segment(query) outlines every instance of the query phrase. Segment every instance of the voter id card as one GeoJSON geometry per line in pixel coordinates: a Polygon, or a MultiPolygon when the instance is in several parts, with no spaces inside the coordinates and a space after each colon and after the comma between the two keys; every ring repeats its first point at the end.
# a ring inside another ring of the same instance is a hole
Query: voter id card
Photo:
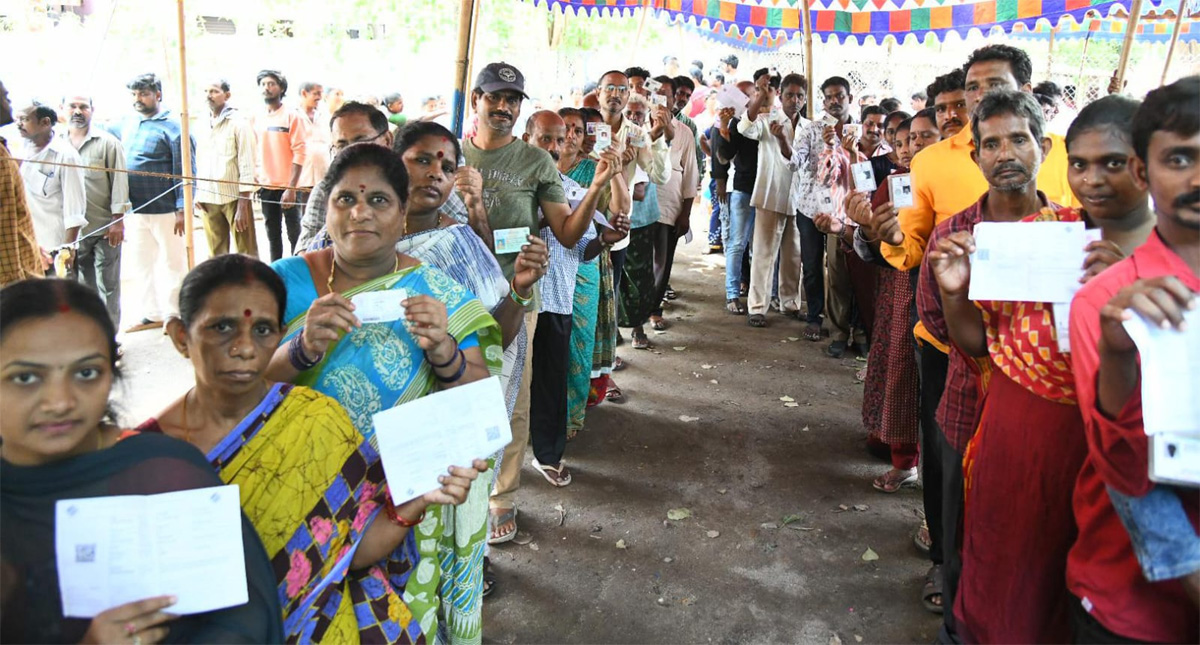
{"type": "Polygon", "coordinates": [[[493,230],[495,254],[501,254],[516,253],[520,252],[523,246],[528,243],[528,237],[530,233],[529,227],[518,227],[516,228],[493,230]]]}
{"type": "Polygon", "coordinates": [[[655,93],[662,87],[662,83],[652,78],[650,78],[645,80],[643,84],[643,88],[647,91],[651,93],[655,93]]]}
{"type": "Polygon", "coordinates": [[[612,143],[612,133],[610,125],[603,123],[597,123],[595,129],[595,134],[596,140],[593,151],[600,152],[609,148],[612,143]]]}
{"type": "Polygon", "coordinates": [[[870,161],[863,161],[852,165],[851,169],[854,182],[855,190],[861,192],[873,192],[877,189],[877,185],[873,167],[870,161]]]}
{"type": "Polygon", "coordinates": [[[665,96],[658,94],[651,94],[650,99],[652,104],[657,106],[661,106],[665,107],[667,104],[667,99],[665,96]]]}
{"type": "Polygon", "coordinates": [[[405,289],[365,292],[352,296],[351,301],[355,308],[354,313],[363,324],[380,323],[385,323],[403,319],[405,315],[405,308],[401,303],[408,297],[405,289]]]}
{"type": "Polygon", "coordinates": [[[831,127],[836,126],[838,122],[838,118],[830,114],[826,114],[822,117],[821,121],[825,126],[829,126],[831,127]]]}
{"type": "Polygon", "coordinates": [[[630,134],[628,140],[629,145],[635,148],[643,148],[647,146],[647,135],[643,132],[634,130],[630,134]]]}
{"type": "Polygon", "coordinates": [[[888,178],[890,195],[890,200],[894,208],[908,208],[914,206],[914,197],[912,191],[911,174],[903,174],[893,175],[888,178]]]}
{"type": "Polygon", "coordinates": [[[588,121],[585,126],[586,134],[590,136],[595,134],[596,126],[601,125],[599,122],[593,121],[588,121]]]}
{"type": "Polygon", "coordinates": [[[848,123],[843,126],[842,134],[843,138],[849,138],[856,139],[861,138],[862,130],[862,126],[859,124],[852,124],[848,123]]]}

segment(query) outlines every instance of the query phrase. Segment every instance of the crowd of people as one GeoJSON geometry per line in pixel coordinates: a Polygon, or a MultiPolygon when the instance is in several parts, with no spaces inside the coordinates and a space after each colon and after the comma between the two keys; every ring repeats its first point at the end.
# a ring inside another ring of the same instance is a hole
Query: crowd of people
{"type": "MultiPolygon", "coordinates": [[[[77,642],[481,641],[483,599],[501,583],[486,551],[516,537],[522,467],[532,444],[532,471],[556,488],[574,483],[564,455],[594,407],[627,400],[614,375],[625,366],[617,348],[649,349],[647,329],[667,333],[673,259],[698,210],[708,216],[708,250],[725,258],[724,309],[755,329],[791,324],[832,358],[859,357],[867,448],[891,464],[871,485],[885,495],[922,482],[924,517],[912,540],[931,562],[919,601],[943,619],[939,642],[1194,642],[1200,639],[1200,503],[1195,486],[1156,483],[1149,472],[1138,350],[1123,324],[1133,316],[1182,332],[1200,286],[1200,76],[1182,79],[1137,100],[1114,91],[1072,113],[1061,137],[1051,125],[1069,112],[1055,84],[1033,85],[1031,60],[1020,48],[990,44],[910,98],[912,113],[896,98],[856,100],[851,81],[761,69],[742,79],[732,55],[707,75],[698,60],[684,76],[671,56],[658,76],[641,67],[609,71],[549,109],[523,110],[529,99],[522,72],[504,61],[485,65],[472,85],[471,119],[461,140],[443,125],[436,97],[407,119],[399,93],[369,102],[345,101],[310,81],[292,105],[284,73],[266,69],[256,76],[264,108],[238,110],[223,79],[204,86],[210,114],[193,159],[183,159],[181,125],[152,73],[128,83],[136,115],[95,124],[90,96],[66,95],[58,108],[34,101],[15,113],[21,140],[12,153],[0,139],[0,391],[4,396],[0,608],[4,641],[77,642]],[[239,483],[249,603],[179,618],[165,595],[120,605],[89,619],[66,617],[56,592],[55,501],[186,490],[239,483]],[[500,379],[513,439],[500,453],[466,464],[446,464],[439,488],[397,505],[385,478],[372,415],[422,397],[493,377],[500,379]],[[974,227],[983,223],[1081,222],[1099,234],[1087,245],[1082,287],[1071,304],[970,299],[974,227]],[[194,387],[144,423],[125,424],[112,413],[110,394],[121,373],[121,321],[127,334],[159,328],[194,369],[194,387]],[[185,176],[197,176],[194,196],[212,257],[188,272],[182,243],[185,176]],[[400,320],[363,323],[352,298],[371,292],[392,293],[405,308],[400,320]],[[125,270],[141,289],[134,314],[120,311],[121,247],[129,244],[125,270]],[[270,264],[260,261],[253,202],[265,220],[270,264]]],[[[0,126],[13,119],[0,87],[0,126]]]]}

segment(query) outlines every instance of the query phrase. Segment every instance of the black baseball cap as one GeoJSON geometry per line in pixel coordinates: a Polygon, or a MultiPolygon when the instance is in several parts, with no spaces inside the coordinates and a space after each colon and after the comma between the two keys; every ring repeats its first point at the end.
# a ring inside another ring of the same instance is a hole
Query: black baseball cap
{"type": "Polygon", "coordinates": [[[524,89],[524,76],[516,67],[504,62],[490,63],[483,68],[477,76],[474,89],[489,93],[508,90],[517,92],[527,99],[529,98],[524,89]]]}

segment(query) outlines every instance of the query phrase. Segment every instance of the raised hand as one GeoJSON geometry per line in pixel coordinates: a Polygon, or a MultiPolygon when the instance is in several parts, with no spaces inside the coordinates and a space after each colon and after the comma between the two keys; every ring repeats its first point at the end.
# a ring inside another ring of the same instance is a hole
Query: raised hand
{"type": "Polygon", "coordinates": [[[970,265],[969,254],[975,250],[975,241],[970,231],[958,231],[946,237],[939,239],[936,249],[928,253],[931,267],[941,290],[945,295],[966,296],[969,288],[970,276],[970,265]]]}
{"type": "Polygon", "coordinates": [[[1080,283],[1086,283],[1108,267],[1122,260],[1125,256],[1123,252],[1115,243],[1105,240],[1097,240],[1089,243],[1085,249],[1088,253],[1084,263],[1085,274],[1079,279],[1080,283]]]}
{"type": "Polygon", "coordinates": [[[1126,353],[1136,351],[1136,346],[1125,330],[1123,323],[1138,314],[1152,325],[1165,329],[1183,330],[1184,324],[1184,312],[1196,308],[1196,295],[1174,276],[1161,276],[1137,281],[1121,289],[1100,311],[1101,347],[1107,351],[1126,353]]]}
{"type": "Polygon", "coordinates": [[[549,262],[548,245],[539,236],[529,235],[527,239],[527,244],[523,246],[517,257],[514,266],[513,286],[523,297],[541,277],[545,275],[549,262]]]}
{"type": "Polygon", "coordinates": [[[323,356],[331,344],[337,341],[344,334],[361,327],[361,323],[353,312],[355,307],[351,301],[341,294],[336,292],[324,295],[313,302],[308,311],[305,327],[302,332],[302,347],[307,358],[313,359],[323,356]]]}
{"type": "Polygon", "coordinates": [[[442,364],[453,358],[458,348],[447,332],[448,318],[446,305],[432,296],[422,294],[408,297],[401,303],[405,309],[405,318],[409,332],[412,334],[418,345],[435,363],[442,364]]]}

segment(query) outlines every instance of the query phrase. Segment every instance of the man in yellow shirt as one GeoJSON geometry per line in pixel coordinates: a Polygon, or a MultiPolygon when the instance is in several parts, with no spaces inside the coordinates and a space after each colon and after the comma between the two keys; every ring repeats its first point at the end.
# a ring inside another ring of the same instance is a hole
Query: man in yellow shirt
{"type": "MultiPolygon", "coordinates": [[[[934,226],[974,204],[988,188],[985,178],[971,159],[973,145],[969,123],[957,134],[925,149],[913,159],[911,166],[914,206],[900,211],[895,218],[896,226],[880,220],[878,229],[885,234],[881,250],[883,257],[898,270],[909,270],[920,266],[929,236],[934,226]]],[[[1002,89],[1031,92],[1032,63],[1025,51],[1006,45],[989,45],[975,51],[964,66],[966,110],[972,112],[985,92],[1002,89]]],[[[1038,188],[1053,202],[1065,206],[1078,206],[1067,182],[1067,158],[1063,138],[1051,134],[1053,147],[1037,175],[1038,188]]]]}

